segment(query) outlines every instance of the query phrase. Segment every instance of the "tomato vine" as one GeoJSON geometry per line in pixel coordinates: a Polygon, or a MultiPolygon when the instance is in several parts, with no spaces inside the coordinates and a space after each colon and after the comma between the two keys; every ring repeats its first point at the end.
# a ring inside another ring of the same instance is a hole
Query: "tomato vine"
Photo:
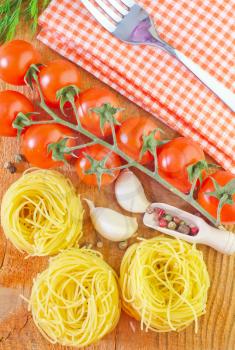
{"type": "MultiPolygon", "coordinates": [[[[60,160],[63,158],[62,154],[72,153],[77,150],[93,144],[97,144],[102,146],[115,153],[123,159],[126,163],[125,165],[118,168],[119,169],[130,167],[134,167],[159,183],[192,206],[211,222],[213,224],[218,226],[218,223],[215,218],[210,215],[193,197],[193,193],[185,194],[170,184],[158,174],[157,160],[155,157],[155,166],[153,171],[136,161],[119,149],[116,139],[115,124],[114,117],[108,119],[112,132],[112,141],[111,143],[103,139],[98,137],[83,127],[80,122],[75,101],[75,99],[78,93],[78,88],[75,86],[69,86],[60,91],[57,92],[57,95],[60,100],[61,110],[64,114],[64,106],[66,102],[70,102],[73,111],[76,117],[77,123],[76,125],[71,122],[58,116],[46,103],[42,93],[38,78],[38,72],[36,69],[32,71],[33,77],[40,99],[39,105],[43,111],[45,111],[52,119],[49,121],[40,121],[41,124],[54,122],[67,127],[85,136],[92,141],[85,144],[72,147],[73,148],[66,147],[66,142],[60,142],[55,144],[51,144],[49,148],[52,152],[55,160],[60,160]]],[[[14,124],[15,128],[22,129],[26,124],[27,126],[35,124],[30,120],[28,114],[23,117],[21,113],[17,118],[14,124]]],[[[154,153],[154,147],[157,148],[159,144],[158,142],[153,142],[153,140],[150,136],[150,141],[146,138],[145,139],[144,147],[148,149],[148,140],[150,143],[151,152],[154,153]]],[[[101,174],[110,173],[110,169],[105,169],[105,162],[101,162],[102,168],[101,174]]],[[[95,175],[96,167],[92,167],[95,169],[90,169],[89,173],[93,172],[95,175]]],[[[197,172],[196,177],[200,177],[200,172],[197,172]]],[[[195,169],[194,171],[194,183],[195,181],[195,169]]],[[[98,175],[100,178],[100,173],[98,175]]]]}

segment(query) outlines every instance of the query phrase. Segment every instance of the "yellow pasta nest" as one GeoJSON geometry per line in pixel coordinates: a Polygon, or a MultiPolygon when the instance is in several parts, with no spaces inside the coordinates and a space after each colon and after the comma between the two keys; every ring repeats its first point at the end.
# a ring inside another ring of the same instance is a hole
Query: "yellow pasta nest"
{"type": "Polygon", "coordinates": [[[47,255],[54,255],[66,248],[73,247],[82,236],[83,208],[79,197],[76,193],[75,189],[70,180],[60,173],[56,171],[33,169],[26,172],[15,182],[11,185],[3,197],[1,209],[1,222],[6,236],[14,245],[18,249],[32,255],[42,256],[47,255]]]}
{"type": "Polygon", "coordinates": [[[208,289],[210,284],[209,277],[202,253],[193,245],[177,239],[160,236],[152,239],[142,241],[131,246],[124,255],[121,265],[120,274],[120,284],[122,292],[123,309],[132,316],[141,321],[141,329],[150,329],[157,332],[180,331],[195,321],[195,330],[197,333],[198,325],[198,317],[205,313],[208,289]]]}
{"type": "Polygon", "coordinates": [[[33,318],[36,325],[44,336],[52,343],[58,343],[63,345],[80,347],[87,346],[98,341],[115,328],[119,320],[121,309],[117,277],[114,271],[103,259],[101,254],[95,251],[88,249],[83,249],[74,248],[61,252],[58,256],[51,258],[48,269],[38,275],[34,282],[29,303],[29,308],[32,312],[33,318]]]}

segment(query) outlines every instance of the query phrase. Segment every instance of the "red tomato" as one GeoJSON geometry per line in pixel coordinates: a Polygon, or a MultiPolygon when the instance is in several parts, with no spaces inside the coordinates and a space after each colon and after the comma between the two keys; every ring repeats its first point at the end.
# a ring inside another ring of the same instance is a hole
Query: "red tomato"
{"type": "MultiPolygon", "coordinates": [[[[104,104],[108,104],[112,106],[110,107],[120,108],[118,100],[116,96],[110,89],[104,88],[100,88],[94,87],[96,88],[91,88],[87,90],[80,94],[76,101],[76,104],[78,108],[79,117],[81,122],[82,126],[92,133],[100,137],[106,137],[112,134],[111,128],[109,123],[105,123],[103,130],[103,134],[100,128],[100,115],[91,109],[96,108],[102,107],[104,104]]],[[[120,122],[122,119],[122,113],[123,112],[119,111],[112,115],[120,122]]]]}
{"type": "MultiPolygon", "coordinates": [[[[108,154],[109,156],[104,166],[110,169],[118,167],[121,165],[121,160],[119,156],[112,152],[108,149],[100,145],[94,145],[83,149],[81,153],[82,154],[76,162],[75,166],[78,175],[81,181],[88,185],[94,186],[98,186],[96,174],[85,174],[85,171],[90,169],[91,164],[89,160],[86,158],[85,153],[92,157],[94,160],[100,161],[104,159],[108,154]]],[[[120,170],[113,171],[113,175],[107,174],[103,174],[101,180],[101,186],[110,184],[118,177],[120,170]]]]}
{"type": "Polygon", "coordinates": [[[51,106],[55,107],[59,107],[59,102],[56,97],[57,91],[65,87],[70,85],[74,85],[80,87],[81,83],[81,79],[80,72],[77,66],[70,62],[62,59],[51,61],[48,65],[42,68],[39,74],[39,80],[42,92],[46,102],[51,106]]]}
{"type": "MultiPolygon", "coordinates": [[[[153,131],[158,128],[157,123],[151,119],[146,117],[141,116],[139,117],[135,117],[127,119],[121,126],[117,134],[117,140],[119,148],[129,156],[133,158],[134,160],[139,161],[140,154],[143,144],[143,136],[148,135],[153,131]]],[[[142,164],[147,164],[153,160],[153,156],[148,150],[143,156],[140,162],[142,164]]],[[[161,139],[159,131],[157,129],[155,136],[156,139],[159,140],[161,139]]]]}
{"type": "MultiPolygon", "coordinates": [[[[235,175],[227,171],[220,170],[211,175],[204,180],[198,193],[198,201],[201,206],[215,218],[217,218],[217,212],[219,200],[213,196],[208,195],[207,192],[214,192],[215,188],[213,183],[211,177],[215,179],[219,185],[223,187],[233,179],[235,179],[235,175]]],[[[234,204],[224,204],[221,211],[221,223],[228,224],[235,224],[235,192],[232,196],[234,204]]]]}
{"type": "MultiPolygon", "coordinates": [[[[75,135],[73,131],[66,127],[58,124],[44,124],[40,125],[34,125],[28,128],[23,136],[22,141],[22,152],[28,161],[30,163],[34,166],[47,169],[47,168],[58,167],[63,165],[63,161],[54,161],[52,158],[52,152],[48,152],[48,145],[59,141],[64,138],[73,136],[75,135]]],[[[69,139],[67,142],[67,146],[70,147],[75,146],[76,142],[74,139],[69,139]]],[[[67,160],[72,159],[70,155],[66,156],[67,160]]]]}
{"type": "Polygon", "coordinates": [[[0,78],[4,81],[11,84],[16,85],[25,85],[24,77],[28,70],[31,65],[40,63],[40,55],[36,49],[29,43],[23,40],[14,40],[4,44],[0,48],[0,78]]]}
{"type": "Polygon", "coordinates": [[[8,90],[0,92],[0,136],[17,136],[17,129],[13,128],[12,124],[15,119],[20,112],[25,113],[23,114],[29,113],[34,111],[34,107],[30,100],[20,93],[15,91],[8,90]]]}
{"type": "Polygon", "coordinates": [[[187,193],[189,192],[192,186],[188,178],[187,167],[200,161],[206,159],[203,151],[199,145],[190,139],[182,137],[179,137],[162,146],[158,150],[158,159],[159,173],[161,177],[162,177],[182,192],[187,193]]]}

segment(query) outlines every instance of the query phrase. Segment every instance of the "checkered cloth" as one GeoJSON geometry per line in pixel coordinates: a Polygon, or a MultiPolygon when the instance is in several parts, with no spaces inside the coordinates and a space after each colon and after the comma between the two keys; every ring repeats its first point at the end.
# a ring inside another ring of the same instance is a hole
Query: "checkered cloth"
{"type": "MultiPolygon", "coordinates": [[[[75,62],[104,82],[179,132],[195,140],[213,157],[225,168],[235,173],[235,114],[227,107],[180,63],[160,49],[149,46],[132,46],[121,42],[104,29],[97,22],[83,6],[80,1],[62,0],[53,0],[49,6],[39,19],[42,29],[39,35],[40,40],[67,58],[75,62]]],[[[197,63],[235,93],[235,72],[234,68],[235,56],[235,31],[234,22],[235,0],[157,0],[143,0],[137,2],[146,8],[155,21],[158,30],[163,39],[186,55],[197,63]]]]}

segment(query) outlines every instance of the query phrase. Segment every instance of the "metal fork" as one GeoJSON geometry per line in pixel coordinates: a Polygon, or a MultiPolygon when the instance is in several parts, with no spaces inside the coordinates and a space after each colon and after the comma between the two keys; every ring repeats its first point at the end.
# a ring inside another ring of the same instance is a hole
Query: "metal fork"
{"type": "Polygon", "coordinates": [[[114,36],[123,41],[130,44],[149,45],[160,47],[183,64],[206,86],[216,95],[235,113],[235,95],[221,83],[186,56],[163,40],[161,39],[151,18],[146,11],[132,0],[95,0],[96,6],[89,0],[81,0],[81,1],[87,9],[105,29],[112,33],[114,36]]]}

